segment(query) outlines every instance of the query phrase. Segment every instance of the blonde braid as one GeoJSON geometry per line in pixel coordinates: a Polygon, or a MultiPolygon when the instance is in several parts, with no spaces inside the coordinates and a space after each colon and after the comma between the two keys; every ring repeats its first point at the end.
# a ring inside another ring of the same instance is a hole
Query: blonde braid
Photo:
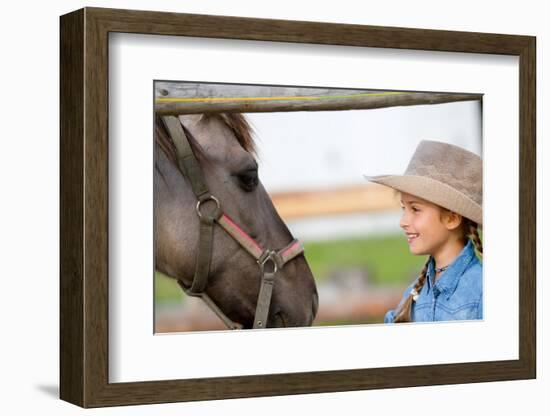
{"type": "Polygon", "coordinates": [[[468,238],[470,238],[473,242],[477,251],[478,251],[481,257],[483,256],[483,251],[482,242],[479,235],[478,230],[478,224],[474,222],[470,221],[468,225],[468,238]]]}
{"type": "Polygon", "coordinates": [[[419,294],[426,280],[428,267],[431,257],[429,257],[423,268],[418,279],[417,280],[411,293],[404,302],[393,321],[394,323],[411,322],[411,318],[412,304],[414,300],[414,291],[419,294]]]}

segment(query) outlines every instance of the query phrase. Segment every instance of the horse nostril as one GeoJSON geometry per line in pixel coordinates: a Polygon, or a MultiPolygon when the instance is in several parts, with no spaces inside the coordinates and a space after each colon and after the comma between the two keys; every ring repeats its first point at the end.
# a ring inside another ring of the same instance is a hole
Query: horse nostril
{"type": "Polygon", "coordinates": [[[275,317],[275,327],[279,327],[277,328],[283,327],[283,328],[287,326],[284,316],[282,312],[278,312],[274,315],[275,317]]]}

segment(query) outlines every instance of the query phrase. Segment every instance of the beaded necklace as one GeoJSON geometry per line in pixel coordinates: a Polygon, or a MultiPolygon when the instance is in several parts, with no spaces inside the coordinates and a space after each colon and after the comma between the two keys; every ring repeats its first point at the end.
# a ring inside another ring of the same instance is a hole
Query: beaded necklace
{"type": "Polygon", "coordinates": [[[445,271],[449,266],[448,264],[447,266],[446,266],[439,268],[435,268],[435,272],[438,273],[445,271]]]}

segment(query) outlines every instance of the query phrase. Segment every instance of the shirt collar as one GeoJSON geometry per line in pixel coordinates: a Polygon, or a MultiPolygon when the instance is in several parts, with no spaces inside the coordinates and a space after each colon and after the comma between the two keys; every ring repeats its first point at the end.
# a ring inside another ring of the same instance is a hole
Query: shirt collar
{"type": "Polygon", "coordinates": [[[472,240],[470,238],[464,247],[461,252],[441,275],[434,286],[433,282],[435,275],[435,260],[431,257],[428,265],[427,278],[429,290],[433,289],[445,294],[448,299],[456,289],[459,279],[472,259],[475,255],[474,246],[472,240]]]}

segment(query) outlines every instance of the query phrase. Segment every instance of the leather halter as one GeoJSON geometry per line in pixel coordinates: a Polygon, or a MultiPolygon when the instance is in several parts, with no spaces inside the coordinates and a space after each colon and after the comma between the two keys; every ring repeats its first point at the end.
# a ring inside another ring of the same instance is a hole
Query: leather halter
{"type": "Polygon", "coordinates": [[[215,303],[205,292],[207,286],[212,252],[213,229],[214,224],[218,224],[250,254],[255,258],[259,266],[261,274],[261,285],[258,297],[254,320],[253,328],[266,328],[273,287],[278,270],[282,269],[286,263],[303,253],[304,249],[301,243],[295,239],[288,245],[279,251],[269,250],[262,247],[236,224],[231,218],[224,213],[218,199],[211,195],[205,182],[202,171],[189,143],[185,130],[178,118],[174,116],[164,116],[162,119],[176,147],[178,166],[183,175],[187,177],[198,200],[196,207],[197,214],[200,219],[199,249],[196,260],[194,277],[190,287],[180,279],[176,280],[187,295],[201,298],[230,329],[242,329],[242,325],[231,320],[215,303]],[[208,201],[212,201],[217,205],[212,213],[201,213],[201,206],[208,201]],[[270,262],[272,267],[266,267],[270,262]]]}

